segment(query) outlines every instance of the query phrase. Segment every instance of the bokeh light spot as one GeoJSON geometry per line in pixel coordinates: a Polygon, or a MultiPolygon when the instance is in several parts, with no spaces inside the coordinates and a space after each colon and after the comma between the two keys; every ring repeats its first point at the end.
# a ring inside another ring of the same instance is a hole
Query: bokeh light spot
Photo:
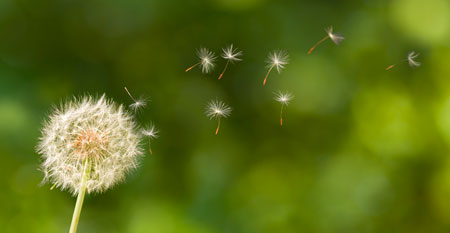
{"type": "Polygon", "coordinates": [[[311,114],[329,114],[340,110],[346,104],[349,99],[350,95],[351,82],[345,78],[341,69],[333,62],[322,57],[304,57],[293,62],[282,78],[280,88],[282,90],[289,90],[295,93],[295,101],[292,101],[292,106],[300,112],[311,114]]]}
{"type": "Polygon", "coordinates": [[[413,38],[418,39],[426,43],[439,42],[447,42],[450,28],[450,1],[446,0],[429,0],[425,1],[421,0],[398,0],[392,2],[392,20],[396,27],[413,38]]]}
{"type": "Polygon", "coordinates": [[[401,88],[379,87],[374,87],[360,92],[356,99],[353,108],[357,133],[361,141],[374,152],[381,156],[408,156],[412,155],[423,146],[425,140],[419,126],[416,112],[408,94],[401,90],[401,88]]]}
{"type": "Polygon", "coordinates": [[[431,180],[429,189],[431,202],[434,208],[433,209],[435,213],[440,219],[448,224],[450,221],[450,202],[448,201],[450,194],[450,160],[447,160],[443,167],[437,172],[431,180]]]}

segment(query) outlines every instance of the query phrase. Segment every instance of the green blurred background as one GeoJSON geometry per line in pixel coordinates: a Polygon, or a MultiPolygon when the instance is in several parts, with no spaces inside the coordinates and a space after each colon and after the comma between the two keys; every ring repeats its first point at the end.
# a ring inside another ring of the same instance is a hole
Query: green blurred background
{"type": "Polygon", "coordinates": [[[74,95],[105,93],[126,106],[132,102],[122,87],[127,86],[135,96],[144,95],[151,97],[150,106],[136,117],[142,125],[153,121],[160,130],[160,137],[152,143],[153,154],[144,158],[139,169],[128,176],[127,181],[100,195],[89,195],[85,201],[78,232],[139,233],[239,233],[300,232],[319,233],[378,232],[389,233],[450,232],[450,2],[446,0],[334,0],[301,1],[289,0],[178,0],[90,0],[0,0],[0,232],[48,233],[68,231],[75,200],[68,192],[50,189],[50,184],[40,185],[43,175],[39,170],[39,157],[35,151],[41,125],[53,106],[74,95]],[[225,62],[220,58],[213,74],[203,75],[197,68],[185,74],[184,69],[198,61],[194,51],[202,45],[217,53],[230,42],[244,51],[244,60],[230,67],[221,81],[217,78],[225,62]],[[208,100],[219,97],[233,107],[233,115],[222,122],[221,135],[214,136],[216,123],[203,114],[208,100]],[[274,49],[286,49],[292,61],[281,74],[272,73],[265,88],[261,84],[266,71],[265,62],[267,54],[274,49]],[[347,38],[339,47],[328,41],[318,47],[312,55],[305,54],[311,46],[325,35],[324,28],[331,25],[347,38]],[[296,97],[285,110],[285,125],[279,126],[279,104],[273,100],[273,91],[288,90],[296,97]],[[403,61],[390,71],[383,70],[389,65],[404,59],[411,50],[420,52],[421,67],[412,69],[403,61]]]}

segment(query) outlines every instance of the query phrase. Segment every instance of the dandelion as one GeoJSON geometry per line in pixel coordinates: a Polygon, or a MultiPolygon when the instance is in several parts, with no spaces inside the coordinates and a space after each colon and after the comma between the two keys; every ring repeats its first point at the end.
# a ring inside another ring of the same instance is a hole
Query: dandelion
{"type": "Polygon", "coordinates": [[[128,90],[127,87],[124,87],[125,90],[129,96],[134,102],[134,103],[129,105],[129,106],[134,112],[138,112],[139,110],[143,108],[147,105],[147,100],[143,97],[138,98],[140,99],[135,99],[128,90]]]}
{"type": "Polygon", "coordinates": [[[75,233],[77,228],[85,193],[103,192],[124,180],[127,173],[136,168],[138,158],[143,154],[140,146],[141,136],[137,131],[136,125],[131,115],[125,111],[122,105],[118,105],[104,95],[99,98],[94,98],[90,96],[72,100],[55,109],[44,124],[37,148],[37,152],[42,156],[41,170],[45,173],[43,182],[52,183],[54,187],[58,187],[62,190],[68,190],[74,195],[78,195],[70,229],[70,233],[75,233]]]}
{"type": "Polygon", "coordinates": [[[142,135],[143,135],[149,139],[149,153],[152,154],[151,145],[151,140],[157,138],[159,132],[153,124],[150,124],[150,126],[142,130],[142,135]]]}
{"type": "MultiPolygon", "coordinates": [[[[421,63],[415,60],[420,54],[415,52],[416,51],[411,51],[413,52],[408,53],[407,57],[404,61],[406,60],[408,63],[410,67],[418,67],[422,64],[421,63]]],[[[397,64],[393,64],[389,66],[384,70],[389,70],[395,67],[396,65],[397,64]]]]}
{"type": "Polygon", "coordinates": [[[331,26],[327,28],[326,27],[325,31],[327,34],[327,36],[326,36],[320,40],[312,47],[310,49],[308,52],[308,54],[311,54],[314,49],[320,44],[325,41],[329,38],[337,45],[339,45],[344,39],[345,38],[341,35],[337,33],[333,33],[333,27],[331,26]]]}
{"type": "Polygon", "coordinates": [[[197,66],[200,65],[203,73],[208,73],[213,69],[215,65],[214,62],[216,58],[215,54],[207,49],[205,48],[201,48],[197,51],[197,55],[200,60],[199,61],[199,62],[190,67],[185,70],[185,72],[187,72],[197,66]]]}
{"type": "Polygon", "coordinates": [[[228,66],[230,62],[232,63],[243,60],[240,58],[243,54],[242,51],[237,50],[239,49],[233,48],[233,44],[232,43],[229,47],[221,49],[223,50],[222,57],[223,58],[227,60],[225,67],[223,71],[220,75],[218,79],[219,80],[220,80],[227,69],[228,66]]]}
{"type": "Polygon", "coordinates": [[[267,62],[269,64],[267,65],[268,71],[263,82],[263,85],[265,85],[268,77],[273,68],[276,68],[279,74],[286,64],[288,64],[289,57],[287,53],[288,52],[286,52],[282,50],[278,50],[280,51],[275,51],[269,54],[267,62]]]}
{"type": "Polygon", "coordinates": [[[210,119],[217,118],[218,122],[217,128],[215,132],[216,136],[218,134],[220,126],[220,120],[222,117],[224,118],[228,117],[231,113],[232,109],[227,105],[223,102],[217,99],[209,102],[206,109],[206,114],[210,119]]]}
{"type": "Polygon", "coordinates": [[[275,93],[275,98],[274,98],[277,102],[281,103],[280,118],[280,124],[282,127],[283,121],[283,108],[289,104],[290,100],[291,100],[295,97],[291,94],[292,93],[286,92],[277,91],[279,92],[275,93]]]}

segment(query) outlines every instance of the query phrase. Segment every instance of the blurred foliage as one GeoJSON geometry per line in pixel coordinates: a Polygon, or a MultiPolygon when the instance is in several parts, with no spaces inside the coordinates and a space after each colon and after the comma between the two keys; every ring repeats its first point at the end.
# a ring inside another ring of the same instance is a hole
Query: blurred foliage
{"type": "Polygon", "coordinates": [[[421,233],[450,231],[450,70],[448,63],[450,55],[450,2],[446,0],[369,0],[362,1],[234,0],[169,1],[165,0],[97,0],[87,1],[65,0],[1,0],[0,5],[0,171],[0,232],[64,232],[68,231],[75,200],[69,193],[51,189],[49,184],[40,185],[43,175],[39,170],[39,158],[35,151],[41,124],[53,106],[74,95],[105,93],[125,105],[132,103],[122,87],[127,86],[133,94],[151,96],[150,106],[136,117],[142,125],[153,121],[161,131],[160,138],[152,143],[153,155],[144,158],[139,169],[128,176],[127,182],[101,195],[89,195],[83,208],[79,232],[237,233],[301,232],[322,233],[350,232],[421,233]],[[195,49],[204,45],[217,53],[231,42],[244,51],[244,61],[231,66],[221,81],[216,80],[225,62],[220,58],[214,74],[204,75],[198,69],[185,73],[184,69],[196,62],[195,49]],[[233,107],[233,115],[222,122],[221,134],[214,137],[215,123],[203,115],[206,103],[218,96],[233,107]],[[261,84],[266,71],[265,62],[267,54],[274,49],[287,49],[292,61],[281,74],[272,73],[265,88],[261,84]],[[273,92],[280,89],[292,92],[296,97],[285,110],[285,125],[278,126],[279,105],[273,100],[273,92]],[[347,38],[339,47],[327,40],[308,56],[308,48],[325,35],[324,28],[331,25],[347,38]],[[412,69],[402,60],[411,49],[420,52],[421,67],[412,69]],[[385,72],[386,66],[398,62],[394,69],[385,72]]]}

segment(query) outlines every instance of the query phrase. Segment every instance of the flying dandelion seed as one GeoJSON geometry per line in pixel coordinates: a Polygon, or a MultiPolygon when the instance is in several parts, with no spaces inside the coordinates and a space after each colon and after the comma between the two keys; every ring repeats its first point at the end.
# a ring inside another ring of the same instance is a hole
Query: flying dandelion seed
{"type": "Polygon", "coordinates": [[[208,74],[214,67],[215,66],[214,62],[216,58],[214,52],[212,52],[205,48],[201,48],[197,51],[197,55],[199,59],[199,62],[188,68],[184,71],[186,72],[190,71],[190,70],[199,65],[201,66],[202,73],[208,74]]]}
{"type": "Polygon", "coordinates": [[[263,86],[266,84],[267,80],[268,77],[273,68],[277,68],[276,69],[279,74],[283,68],[284,70],[285,65],[288,64],[289,57],[287,53],[288,52],[286,52],[282,50],[278,50],[280,51],[275,51],[271,53],[269,53],[267,61],[265,61],[269,64],[267,65],[268,71],[265,77],[263,82],[263,86]]]}
{"type": "MultiPolygon", "coordinates": [[[[415,60],[420,54],[413,51],[409,53],[408,53],[407,57],[404,61],[406,60],[408,62],[409,66],[415,68],[413,67],[418,67],[422,64],[421,63],[415,60]]],[[[396,65],[397,64],[393,64],[389,66],[384,70],[389,70],[395,67],[396,65]]]]}
{"type": "Polygon", "coordinates": [[[227,69],[230,62],[231,63],[232,63],[243,60],[240,58],[243,54],[242,51],[237,50],[239,49],[233,48],[233,44],[232,43],[229,47],[221,49],[223,50],[222,57],[223,58],[227,60],[224,70],[223,70],[218,79],[219,81],[223,76],[223,75],[227,69]]]}
{"type": "Polygon", "coordinates": [[[135,112],[137,112],[142,109],[147,105],[147,99],[143,97],[138,98],[140,99],[135,99],[131,94],[127,88],[128,87],[124,87],[125,90],[129,96],[133,101],[134,103],[129,105],[130,109],[131,109],[135,112]]]}
{"type": "Polygon", "coordinates": [[[408,65],[409,63],[410,67],[418,67],[422,64],[419,62],[414,60],[421,54],[417,53],[416,53],[413,51],[409,53],[407,57],[408,65]]]}
{"type": "Polygon", "coordinates": [[[206,108],[205,114],[211,119],[216,118],[218,121],[217,130],[216,128],[215,134],[217,135],[219,131],[221,117],[226,118],[231,114],[232,108],[227,105],[223,102],[217,99],[209,102],[206,108]]]}
{"type": "Polygon", "coordinates": [[[333,33],[333,28],[331,25],[330,27],[325,29],[325,31],[327,34],[327,36],[326,36],[320,40],[312,47],[310,49],[308,52],[308,54],[311,54],[314,49],[320,44],[325,41],[329,38],[337,45],[339,45],[344,39],[345,38],[341,35],[337,33],[333,33]]]}
{"type": "Polygon", "coordinates": [[[291,93],[287,92],[283,92],[279,91],[275,93],[275,98],[274,98],[277,102],[281,103],[280,118],[280,124],[282,127],[283,123],[283,109],[285,105],[286,107],[289,103],[294,97],[291,93]]]}
{"type": "Polygon", "coordinates": [[[42,156],[41,170],[45,173],[43,182],[52,183],[54,187],[70,191],[73,195],[78,195],[70,229],[70,233],[75,233],[77,228],[85,193],[103,192],[124,180],[127,173],[136,168],[138,158],[143,154],[140,146],[141,136],[137,131],[136,124],[130,114],[125,111],[122,105],[118,105],[104,95],[97,99],[90,96],[72,100],[55,109],[44,124],[37,148],[37,152],[42,156]]]}
{"type": "Polygon", "coordinates": [[[150,126],[142,130],[142,135],[143,135],[148,138],[149,142],[149,153],[152,154],[151,145],[151,140],[157,138],[158,138],[158,134],[159,132],[153,124],[150,124],[150,126]]]}

